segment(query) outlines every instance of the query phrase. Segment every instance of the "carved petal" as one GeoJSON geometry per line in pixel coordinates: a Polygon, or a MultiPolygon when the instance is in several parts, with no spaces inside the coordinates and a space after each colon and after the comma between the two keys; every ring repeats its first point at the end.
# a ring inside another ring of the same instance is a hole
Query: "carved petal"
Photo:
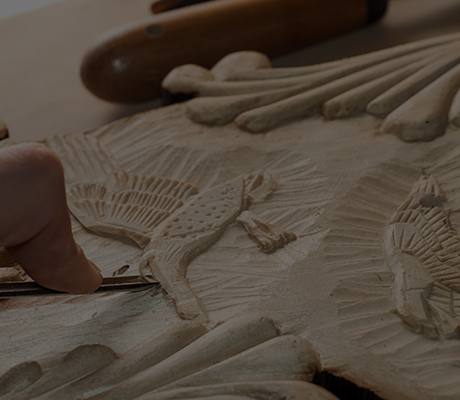
{"type": "MultiPolygon", "coordinates": [[[[195,322],[182,322],[167,329],[123,355],[113,359],[113,351],[103,346],[82,346],[69,353],[56,367],[33,385],[14,396],[14,400],[24,400],[39,397],[44,400],[55,400],[65,398],[80,399],[150,399],[211,398],[215,396],[227,399],[258,399],[262,397],[277,400],[325,399],[332,400],[337,399],[325,390],[309,383],[319,365],[319,359],[306,340],[293,336],[279,336],[278,328],[270,319],[254,315],[245,315],[228,321],[207,333],[207,329],[195,322]],[[75,379],[74,383],[65,384],[75,379]]],[[[15,368],[22,370],[23,364],[15,368]]]]}
{"type": "Polygon", "coordinates": [[[150,339],[124,354],[118,357],[109,364],[103,367],[96,372],[68,385],[54,392],[45,398],[48,400],[60,400],[67,397],[68,398],[76,399],[82,397],[86,398],[111,388],[130,378],[136,374],[162,361],[206,333],[207,329],[198,323],[190,321],[184,321],[168,328],[155,335],[150,339]]]}
{"type": "Polygon", "coordinates": [[[0,377],[0,399],[6,399],[11,395],[27,387],[39,379],[42,375],[42,370],[40,366],[37,362],[32,361],[22,363],[12,368],[0,377]]]}
{"type": "MultiPolygon", "coordinates": [[[[448,113],[454,97],[460,85],[460,76],[458,64],[460,60],[460,36],[456,34],[418,42],[347,59],[306,67],[281,69],[271,69],[266,56],[253,52],[232,53],[223,59],[211,70],[214,80],[207,74],[205,79],[194,79],[183,67],[173,70],[163,84],[169,90],[195,94],[199,97],[190,101],[187,106],[187,116],[195,122],[210,124],[225,124],[234,120],[240,128],[255,133],[264,132],[297,119],[309,117],[322,109],[323,114],[330,119],[346,117],[357,112],[366,112],[381,117],[387,117],[382,127],[383,132],[394,133],[406,141],[431,140],[443,134],[449,122],[448,113]]],[[[456,123],[460,106],[454,106],[449,119],[456,123]]]]}
{"type": "Polygon", "coordinates": [[[96,371],[111,362],[115,357],[113,350],[106,346],[100,345],[83,345],[69,352],[52,370],[47,373],[40,379],[23,391],[14,396],[11,400],[27,400],[36,398],[70,382],[96,371]]]}

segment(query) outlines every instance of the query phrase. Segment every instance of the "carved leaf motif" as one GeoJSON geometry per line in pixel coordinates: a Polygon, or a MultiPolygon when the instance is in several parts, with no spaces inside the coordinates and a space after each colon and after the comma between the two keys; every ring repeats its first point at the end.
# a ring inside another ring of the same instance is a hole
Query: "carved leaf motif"
{"type": "MultiPolygon", "coordinates": [[[[317,355],[305,340],[294,336],[282,336],[273,321],[264,317],[249,315],[230,320],[208,332],[206,328],[196,322],[186,321],[171,326],[123,355],[115,356],[111,349],[99,345],[82,346],[67,354],[57,366],[41,378],[35,377],[28,382],[30,386],[24,389],[24,383],[20,380],[9,393],[18,392],[11,400],[27,400],[39,397],[45,400],[60,400],[64,398],[110,400],[195,398],[221,396],[235,396],[242,398],[256,399],[260,398],[300,400],[308,394],[319,400],[336,400],[335,396],[325,390],[310,383],[320,364],[317,355]]],[[[10,381],[15,381],[15,376],[24,369],[15,367],[6,373],[10,381]]]]}
{"type": "Polygon", "coordinates": [[[164,88],[173,93],[194,94],[198,97],[187,103],[187,116],[194,121],[207,124],[225,124],[234,121],[242,129],[255,133],[267,131],[277,126],[321,112],[328,119],[345,118],[357,112],[365,112],[383,118],[382,131],[396,134],[405,141],[431,140],[443,134],[450,121],[458,126],[460,111],[460,101],[454,98],[460,87],[460,36],[456,34],[421,41],[342,60],[307,67],[271,69],[268,59],[263,54],[252,52],[242,52],[231,54],[223,59],[210,71],[194,65],[187,65],[174,69],[163,82],[164,88]]]}

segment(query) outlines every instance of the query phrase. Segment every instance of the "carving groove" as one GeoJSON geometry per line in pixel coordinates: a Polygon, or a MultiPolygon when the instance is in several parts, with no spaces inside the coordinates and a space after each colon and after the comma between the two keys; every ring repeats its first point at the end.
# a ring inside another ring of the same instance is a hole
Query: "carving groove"
{"type": "Polygon", "coordinates": [[[0,378],[0,393],[3,393],[1,384],[11,387],[10,382],[17,382],[14,390],[8,393],[18,392],[10,400],[27,400],[39,397],[44,400],[59,400],[64,398],[97,400],[108,399],[112,400],[194,398],[222,396],[253,399],[268,398],[276,400],[300,400],[308,396],[320,400],[338,400],[335,396],[320,387],[310,383],[319,367],[318,357],[306,341],[294,336],[281,336],[277,327],[269,318],[249,315],[230,320],[209,332],[205,327],[194,321],[184,321],[159,332],[150,339],[124,354],[116,357],[108,347],[96,345],[79,347],[71,352],[52,370],[39,379],[35,371],[39,367],[38,363],[22,364],[13,368],[0,378]],[[28,387],[24,389],[25,384],[17,380],[19,375],[24,376],[24,367],[34,369],[28,387]]]}
{"type": "Polygon", "coordinates": [[[458,339],[460,331],[460,238],[450,226],[448,214],[444,209],[445,198],[434,176],[422,176],[414,185],[408,196],[395,213],[385,233],[385,256],[388,266],[394,275],[394,298],[396,311],[399,317],[413,330],[433,338],[458,339]]]}
{"type": "Polygon", "coordinates": [[[262,54],[254,52],[238,52],[226,56],[209,71],[195,65],[187,65],[176,68],[164,79],[163,86],[171,95],[194,94],[198,97],[187,102],[187,116],[195,122],[221,125],[234,121],[242,129],[253,133],[264,132],[293,120],[307,117],[321,111],[327,119],[345,118],[357,112],[366,112],[384,119],[381,130],[387,133],[393,133],[406,141],[431,140],[443,134],[449,122],[457,125],[460,118],[459,106],[453,100],[460,87],[460,36],[455,34],[421,41],[342,60],[308,67],[271,69],[270,61],[262,54]]]}

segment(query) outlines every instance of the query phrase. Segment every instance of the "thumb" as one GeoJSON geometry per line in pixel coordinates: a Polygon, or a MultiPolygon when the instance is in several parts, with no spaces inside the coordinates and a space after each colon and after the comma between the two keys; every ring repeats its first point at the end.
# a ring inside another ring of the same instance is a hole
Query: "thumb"
{"type": "Polygon", "coordinates": [[[68,213],[60,218],[55,218],[45,229],[28,241],[12,247],[7,248],[12,257],[16,260],[34,281],[47,288],[59,291],[77,294],[88,293],[96,290],[102,284],[102,276],[95,264],[88,260],[79,246],[74,241],[70,228],[70,222],[66,222],[69,218],[68,213]]]}
{"type": "Polygon", "coordinates": [[[0,151],[0,186],[3,192],[0,198],[0,210],[9,210],[0,214],[0,245],[4,246],[11,255],[36,282],[50,289],[73,293],[87,293],[96,290],[102,282],[102,276],[96,266],[88,260],[73,238],[69,213],[67,206],[62,165],[57,157],[44,146],[36,144],[25,144],[10,147],[0,151]]]}

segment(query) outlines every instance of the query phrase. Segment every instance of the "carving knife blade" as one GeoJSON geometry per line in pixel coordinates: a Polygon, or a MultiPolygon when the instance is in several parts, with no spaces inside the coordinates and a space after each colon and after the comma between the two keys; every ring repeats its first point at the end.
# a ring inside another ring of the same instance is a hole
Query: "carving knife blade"
{"type": "MultiPolygon", "coordinates": [[[[151,282],[147,281],[140,275],[138,276],[124,276],[108,277],[104,278],[100,288],[90,294],[96,294],[110,292],[137,291],[155,286],[159,286],[159,282],[151,282]]],[[[0,299],[4,299],[16,297],[30,296],[63,295],[76,295],[71,293],[60,292],[45,288],[34,282],[4,282],[0,284],[0,299]]]]}

